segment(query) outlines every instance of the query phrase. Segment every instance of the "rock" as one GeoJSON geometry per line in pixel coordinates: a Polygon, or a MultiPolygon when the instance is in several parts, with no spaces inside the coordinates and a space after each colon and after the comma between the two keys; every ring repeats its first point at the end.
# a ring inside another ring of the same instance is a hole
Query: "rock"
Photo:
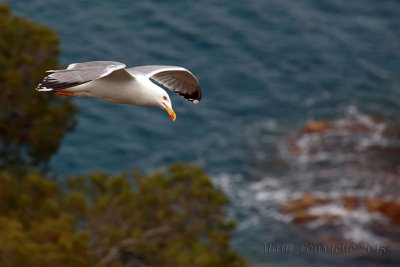
{"type": "Polygon", "coordinates": [[[323,132],[329,129],[331,129],[331,125],[324,121],[311,121],[307,123],[303,131],[303,132],[308,133],[323,132]]]}
{"type": "Polygon", "coordinates": [[[292,223],[297,224],[303,224],[319,219],[319,217],[318,215],[310,214],[309,212],[305,211],[301,211],[297,213],[293,216],[292,223]]]}
{"type": "Polygon", "coordinates": [[[387,120],[386,118],[374,115],[373,115],[370,117],[373,122],[377,124],[386,123],[388,122],[388,118],[387,120]]]}
{"type": "MultiPolygon", "coordinates": [[[[324,205],[332,202],[334,200],[330,198],[317,198],[309,193],[305,193],[302,197],[287,202],[282,205],[282,212],[285,213],[293,214],[292,223],[297,224],[305,224],[318,219],[322,219],[329,223],[340,218],[340,216],[332,213],[315,214],[309,211],[309,208],[318,205],[324,205]]],[[[400,202],[384,200],[374,197],[372,198],[367,198],[364,202],[366,207],[369,212],[378,212],[390,219],[393,224],[400,226],[400,202]]],[[[353,211],[361,207],[362,200],[355,196],[345,195],[340,198],[344,208],[350,211],[353,211]]]]}
{"type": "Polygon", "coordinates": [[[371,212],[375,212],[379,211],[382,204],[382,201],[380,199],[376,198],[368,198],[365,200],[365,204],[366,206],[368,211],[371,212]]]}
{"type": "Polygon", "coordinates": [[[323,214],[319,217],[329,222],[331,222],[339,218],[340,218],[340,216],[335,214],[327,213],[325,213],[323,214]]]}
{"type": "Polygon", "coordinates": [[[368,198],[370,199],[366,199],[366,204],[368,211],[373,212],[379,212],[389,218],[392,222],[393,223],[400,226],[400,203],[392,201],[387,201],[381,200],[377,198],[368,198]]]}
{"type": "Polygon", "coordinates": [[[287,213],[292,213],[302,211],[304,211],[313,206],[318,205],[330,203],[333,200],[329,198],[317,198],[313,197],[310,193],[305,193],[301,198],[294,200],[289,201],[283,204],[282,208],[282,212],[287,213]]]}
{"type": "Polygon", "coordinates": [[[343,206],[345,209],[350,210],[354,210],[358,208],[359,206],[359,199],[357,197],[351,196],[342,196],[341,201],[342,199],[343,206]]]}
{"type": "Polygon", "coordinates": [[[302,154],[303,153],[302,149],[301,149],[296,141],[296,139],[292,138],[288,138],[286,141],[287,146],[290,152],[294,155],[298,156],[302,154]]]}
{"type": "Polygon", "coordinates": [[[397,225],[400,226],[400,203],[395,202],[391,201],[387,201],[383,203],[382,212],[384,214],[391,219],[392,222],[397,225]]]}

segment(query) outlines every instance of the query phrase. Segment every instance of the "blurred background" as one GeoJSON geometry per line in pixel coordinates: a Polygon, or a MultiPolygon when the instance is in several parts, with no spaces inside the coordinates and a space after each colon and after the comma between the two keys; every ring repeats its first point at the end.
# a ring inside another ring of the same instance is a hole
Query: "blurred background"
{"type": "Polygon", "coordinates": [[[395,0],[313,0],[291,1],[287,0],[213,1],[113,1],[7,0],[15,14],[54,29],[60,40],[60,64],[97,60],[110,60],[124,62],[128,67],[153,64],[183,66],[195,74],[199,80],[203,93],[203,100],[195,106],[170,92],[177,118],[173,124],[165,113],[156,109],[117,105],[94,99],[72,99],[80,109],[75,130],[66,135],[57,154],[51,158],[50,169],[62,177],[98,171],[116,174],[134,167],[143,172],[161,170],[173,162],[181,161],[200,165],[229,199],[229,215],[238,222],[230,243],[251,265],[306,266],[312,263],[322,266],[360,264],[375,266],[399,264],[400,220],[400,127],[400,2],[395,0]],[[293,246],[294,251],[305,244],[311,249],[313,245],[340,245],[348,242],[356,247],[351,253],[300,253],[279,251],[280,246],[293,246]],[[384,252],[374,249],[383,246],[384,252]]]}

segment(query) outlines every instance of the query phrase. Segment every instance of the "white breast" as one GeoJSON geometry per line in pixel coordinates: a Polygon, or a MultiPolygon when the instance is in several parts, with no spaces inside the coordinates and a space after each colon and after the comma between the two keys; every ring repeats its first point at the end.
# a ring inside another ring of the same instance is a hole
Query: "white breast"
{"type": "Polygon", "coordinates": [[[98,98],[115,103],[139,105],[144,106],[154,106],[156,99],[160,94],[160,90],[164,90],[151,82],[147,77],[137,75],[135,79],[127,80],[121,80],[109,76],[99,79],[74,87],[69,88],[66,90],[74,92],[77,97],[87,97],[98,98]]]}

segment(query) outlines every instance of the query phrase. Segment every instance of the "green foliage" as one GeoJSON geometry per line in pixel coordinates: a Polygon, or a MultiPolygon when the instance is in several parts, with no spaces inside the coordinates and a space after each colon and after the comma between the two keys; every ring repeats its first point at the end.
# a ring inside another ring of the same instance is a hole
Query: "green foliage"
{"type": "Polygon", "coordinates": [[[101,263],[107,265],[115,263],[122,264],[130,263],[136,266],[242,266],[245,264],[238,255],[229,248],[229,243],[230,234],[234,226],[233,222],[227,221],[224,209],[228,199],[218,189],[214,188],[210,180],[200,168],[178,164],[170,166],[168,174],[156,173],[146,177],[135,174],[135,183],[131,183],[128,176],[124,175],[110,178],[103,174],[92,174],[88,176],[70,180],[70,186],[85,195],[89,204],[86,208],[86,219],[93,238],[93,248],[101,263]]]}
{"type": "Polygon", "coordinates": [[[114,266],[245,266],[244,262],[236,252],[232,251],[229,245],[230,234],[235,224],[226,219],[225,207],[228,201],[219,189],[214,188],[210,180],[200,168],[178,164],[170,166],[167,174],[157,173],[147,176],[135,175],[135,180],[126,174],[113,177],[102,174],[93,174],[69,179],[66,190],[60,190],[57,184],[48,180],[40,173],[30,173],[16,179],[11,174],[0,173],[0,241],[0,266],[85,266],[89,265],[114,266]]]}
{"type": "Polygon", "coordinates": [[[77,110],[68,99],[60,98],[53,95],[36,92],[35,88],[44,76],[46,70],[57,68],[57,58],[59,53],[58,38],[51,30],[43,26],[36,25],[24,19],[12,15],[8,6],[0,3],[0,167],[12,170],[18,169],[22,170],[32,165],[44,167],[50,158],[57,150],[65,132],[72,130],[75,125],[74,115],[77,110]]]}
{"type": "Polygon", "coordinates": [[[60,199],[60,192],[58,186],[53,182],[46,180],[44,176],[38,173],[31,173],[17,179],[8,173],[0,173],[0,266],[86,266],[90,265],[89,248],[89,236],[87,231],[77,231],[75,218],[63,208],[64,204],[60,199]]]}

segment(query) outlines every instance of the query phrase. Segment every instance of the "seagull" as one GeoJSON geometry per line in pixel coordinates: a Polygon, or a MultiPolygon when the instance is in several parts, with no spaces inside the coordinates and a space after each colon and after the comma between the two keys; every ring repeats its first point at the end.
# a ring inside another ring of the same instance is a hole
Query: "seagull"
{"type": "Polygon", "coordinates": [[[75,63],[71,64],[65,69],[46,71],[49,73],[37,87],[36,91],[55,91],[56,95],[98,98],[114,103],[156,107],[167,111],[170,117],[174,122],[176,115],[172,108],[172,104],[168,94],[163,88],[167,88],[180,95],[189,101],[196,103],[200,101],[202,95],[198,80],[191,72],[184,68],[176,66],[172,66],[152,65],[127,68],[125,64],[113,61],[90,61],[92,62],[75,63]]]}

